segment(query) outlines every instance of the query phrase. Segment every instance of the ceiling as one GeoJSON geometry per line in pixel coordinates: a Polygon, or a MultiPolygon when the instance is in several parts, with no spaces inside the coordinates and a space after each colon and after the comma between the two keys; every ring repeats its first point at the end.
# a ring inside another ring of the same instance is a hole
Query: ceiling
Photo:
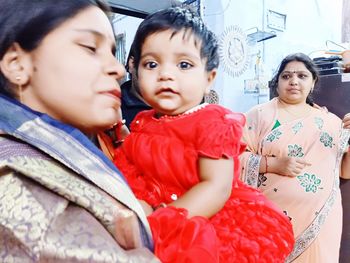
{"type": "Polygon", "coordinates": [[[108,0],[108,2],[111,7],[113,12],[126,15],[142,18],[145,18],[148,14],[152,13],[161,9],[167,8],[177,4],[186,2],[188,1],[172,0],[152,0],[154,1],[148,0],[108,0]]]}

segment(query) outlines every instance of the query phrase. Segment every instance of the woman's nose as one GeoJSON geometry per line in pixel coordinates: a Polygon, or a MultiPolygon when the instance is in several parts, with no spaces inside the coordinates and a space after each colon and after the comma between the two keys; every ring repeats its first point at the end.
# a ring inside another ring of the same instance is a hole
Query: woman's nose
{"type": "Polygon", "coordinates": [[[297,79],[298,78],[294,75],[293,75],[290,80],[290,85],[294,86],[298,84],[297,79]]]}
{"type": "Polygon", "coordinates": [[[122,79],[125,75],[126,74],[126,70],[123,64],[122,64],[112,55],[108,58],[108,62],[106,63],[105,70],[107,74],[113,76],[118,80],[122,79]]]}

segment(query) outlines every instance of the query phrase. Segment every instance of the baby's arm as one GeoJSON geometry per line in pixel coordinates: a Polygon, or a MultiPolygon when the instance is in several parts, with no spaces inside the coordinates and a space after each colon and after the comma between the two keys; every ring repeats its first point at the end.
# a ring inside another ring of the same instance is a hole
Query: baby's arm
{"type": "Polygon", "coordinates": [[[203,216],[208,218],[214,215],[223,208],[231,193],[234,170],[234,163],[232,159],[213,159],[201,157],[199,160],[199,166],[200,182],[194,186],[181,197],[170,205],[187,209],[189,213],[189,217],[196,216],[203,216]]]}

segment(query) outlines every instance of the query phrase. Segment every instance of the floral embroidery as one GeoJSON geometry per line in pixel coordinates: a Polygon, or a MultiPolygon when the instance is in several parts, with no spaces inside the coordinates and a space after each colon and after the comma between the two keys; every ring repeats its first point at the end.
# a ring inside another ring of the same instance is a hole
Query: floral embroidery
{"type": "Polygon", "coordinates": [[[303,157],[304,155],[303,150],[302,152],[302,147],[297,145],[298,144],[293,144],[295,145],[288,145],[288,156],[291,157],[303,157]]]}
{"type": "Polygon", "coordinates": [[[297,178],[300,182],[301,186],[304,187],[306,192],[311,192],[316,193],[317,189],[318,190],[321,183],[321,179],[315,176],[317,175],[313,174],[304,173],[304,175],[301,175],[297,176],[297,178]]]}
{"type": "Polygon", "coordinates": [[[267,185],[263,183],[267,180],[267,177],[262,174],[259,174],[258,179],[258,187],[262,186],[261,185],[265,186],[267,185]]]}
{"type": "Polygon", "coordinates": [[[273,130],[267,137],[267,141],[274,142],[272,141],[277,140],[281,137],[279,136],[282,135],[282,132],[277,129],[273,130]]]}
{"type": "Polygon", "coordinates": [[[245,182],[246,183],[251,186],[256,188],[257,186],[258,188],[258,171],[260,163],[261,158],[262,157],[256,154],[251,154],[249,158],[247,164],[248,162],[247,167],[248,167],[246,171],[245,182]]]}
{"type": "Polygon", "coordinates": [[[324,122],[322,118],[318,117],[315,117],[314,121],[315,123],[318,128],[318,129],[322,130],[324,122]]]}
{"type": "Polygon", "coordinates": [[[292,217],[289,216],[287,211],[285,210],[281,211],[287,216],[290,221],[292,221],[292,217]]]}
{"type": "Polygon", "coordinates": [[[292,128],[294,132],[294,134],[298,133],[302,127],[303,127],[302,122],[299,122],[295,124],[292,128]]]}
{"type": "Polygon", "coordinates": [[[320,138],[320,142],[324,144],[325,147],[329,147],[332,148],[333,144],[334,146],[333,139],[327,132],[322,132],[320,138]]]}

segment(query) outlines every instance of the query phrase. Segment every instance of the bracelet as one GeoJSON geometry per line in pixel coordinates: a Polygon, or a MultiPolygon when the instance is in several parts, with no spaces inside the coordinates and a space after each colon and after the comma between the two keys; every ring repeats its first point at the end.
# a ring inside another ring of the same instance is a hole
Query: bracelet
{"type": "Polygon", "coordinates": [[[265,172],[266,174],[268,170],[268,166],[267,157],[265,154],[264,158],[265,156],[265,172]]]}
{"type": "Polygon", "coordinates": [[[114,147],[118,147],[125,141],[122,138],[121,130],[124,125],[125,125],[126,121],[124,118],[113,125],[112,130],[112,140],[114,147]]]}
{"type": "Polygon", "coordinates": [[[152,207],[153,211],[155,211],[160,208],[166,208],[167,206],[167,204],[163,202],[158,205],[154,207],[152,207]]]}

